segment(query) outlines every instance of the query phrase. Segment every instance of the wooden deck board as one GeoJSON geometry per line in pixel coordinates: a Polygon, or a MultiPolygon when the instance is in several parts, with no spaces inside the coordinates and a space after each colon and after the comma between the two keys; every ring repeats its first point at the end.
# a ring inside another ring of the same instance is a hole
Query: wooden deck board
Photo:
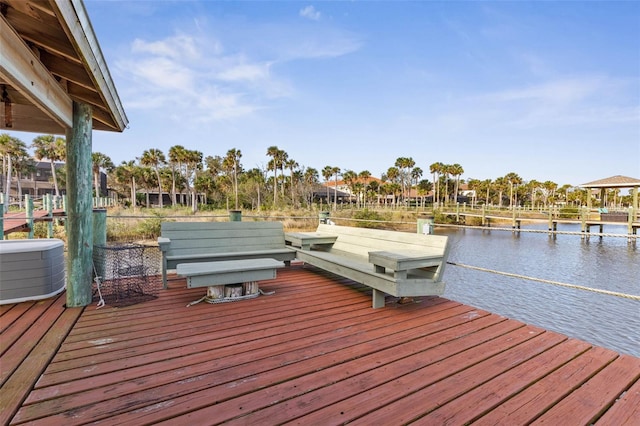
{"type": "MultiPolygon", "coordinates": [[[[17,409],[27,396],[39,376],[44,370],[73,325],[82,312],[81,308],[66,309],[61,302],[65,300],[63,295],[46,302],[39,302],[31,304],[32,310],[43,311],[35,323],[25,331],[23,335],[12,344],[10,349],[2,355],[1,361],[3,378],[2,388],[2,398],[0,398],[0,424],[8,424],[17,409]],[[20,360],[16,360],[18,356],[22,356],[20,360]]],[[[29,317],[24,315],[19,319],[23,322],[29,317]]],[[[4,345],[4,334],[2,339],[4,345]]]]}
{"type": "Polygon", "coordinates": [[[564,423],[580,412],[584,422],[599,420],[599,424],[632,424],[637,421],[640,395],[640,360],[446,299],[435,297],[416,298],[416,303],[400,305],[391,297],[383,310],[370,308],[370,289],[312,268],[296,266],[278,271],[278,278],[261,283],[261,288],[276,294],[244,301],[214,305],[203,303],[189,307],[185,305],[202,296],[202,289],[187,289],[184,281],[175,280],[157,299],[122,308],[63,309],[62,297],[45,302],[2,307],[2,349],[9,345],[0,361],[7,380],[2,390],[2,424],[127,424],[280,424],[339,424],[349,421],[362,424],[399,424],[414,421],[420,424],[462,423],[475,420],[480,424],[521,424],[533,421],[564,423]],[[29,342],[31,350],[13,348],[21,342],[29,342]],[[17,367],[5,373],[5,361],[17,367]],[[5,400],[5,389],[15,396],[5,400]]]}

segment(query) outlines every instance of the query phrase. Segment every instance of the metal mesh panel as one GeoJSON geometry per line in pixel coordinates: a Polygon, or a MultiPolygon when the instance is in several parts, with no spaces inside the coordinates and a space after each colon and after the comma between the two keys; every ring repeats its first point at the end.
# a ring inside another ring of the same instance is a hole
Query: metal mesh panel
{"type": "Polygon", "coordinates": [[[157,247],[131,243],[121,243],[107,246],[94,246],[93,255],[94,269],[94,284],[93,301],[99,301],[101,296],[107,305],[119,307],[132,305],[148,300],[156,298],[161,284],[159,277],[161,256],[157,247]],[[100,291],[97,290],[98,281],[100,285],[100,291]]]}

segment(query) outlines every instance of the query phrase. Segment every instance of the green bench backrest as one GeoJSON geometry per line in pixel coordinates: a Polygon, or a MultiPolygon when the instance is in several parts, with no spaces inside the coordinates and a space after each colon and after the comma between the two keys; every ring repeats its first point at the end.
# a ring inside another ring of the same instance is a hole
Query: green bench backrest
{"type": "Polygon", "coordinates": [[[161,227],[161,236],[171,239],[170,249],[166,254],[171,255],[254,251],[276,249],[281,249],[285,247],[283,224],[279,222],[162,222],[161,227]]]}

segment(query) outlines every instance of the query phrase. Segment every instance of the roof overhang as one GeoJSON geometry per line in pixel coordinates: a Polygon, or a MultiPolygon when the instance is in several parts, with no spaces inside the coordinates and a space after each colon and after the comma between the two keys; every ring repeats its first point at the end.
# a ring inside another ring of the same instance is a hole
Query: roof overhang
{"type": "Polygon", "coordinates": [[[0,130],[63,134],[72,126],[72,101],[92,105],[94,129],[121,132],[127,127],[128,121],[100,48],[82,0],[0,0],[0,130]]]}
{"type": "Polygon", "coordinates": [[[625,176],[617,175],[611,177],[594,181],[579,185],[579,187],[586,188],[634,188],[640,187],[640,179],[633,178],[625,176]]]}

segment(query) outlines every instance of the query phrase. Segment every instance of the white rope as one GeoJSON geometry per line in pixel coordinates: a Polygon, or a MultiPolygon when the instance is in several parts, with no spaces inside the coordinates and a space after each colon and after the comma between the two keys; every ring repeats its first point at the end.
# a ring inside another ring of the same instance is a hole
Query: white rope
{"type": "Polygon", "coordinates": [[[98,276],[95,264],[92,260],[93,268],[95,276],[94,280],[96,284],[98,292],[99,298],[99,300],[96,306],[96,310],[106,305],[102,295],[101,290],[101,278],[98,276]]]}
{"type": "Polygon", "coordinates": [[[633,300],[640,301],[640,295],[633,295],[601,289],[597,289],[589,287],[571,284],[556,281],[530,277],[518,274],[499,271],[494,270],[481,267],[473,266],[455,262],[448,261],[447,264],[475,270],[497,274],[506,276],[549,284],[569,288],[588,291],[601,294],[625,298],[633,300]]]}
{"type": "Polygon", "coordinates": [[[260,295],[270,295],[275,294],[275,291],[265,292],[260,288],[257,293],[252,294],[243,296],[232,297],[216,298],[210,297],[206,295],[199,299],[186,305],[188,307],[199,303],[203,301],[207,303],[214,304],[232,302],[256,298],[260,295]]]}

